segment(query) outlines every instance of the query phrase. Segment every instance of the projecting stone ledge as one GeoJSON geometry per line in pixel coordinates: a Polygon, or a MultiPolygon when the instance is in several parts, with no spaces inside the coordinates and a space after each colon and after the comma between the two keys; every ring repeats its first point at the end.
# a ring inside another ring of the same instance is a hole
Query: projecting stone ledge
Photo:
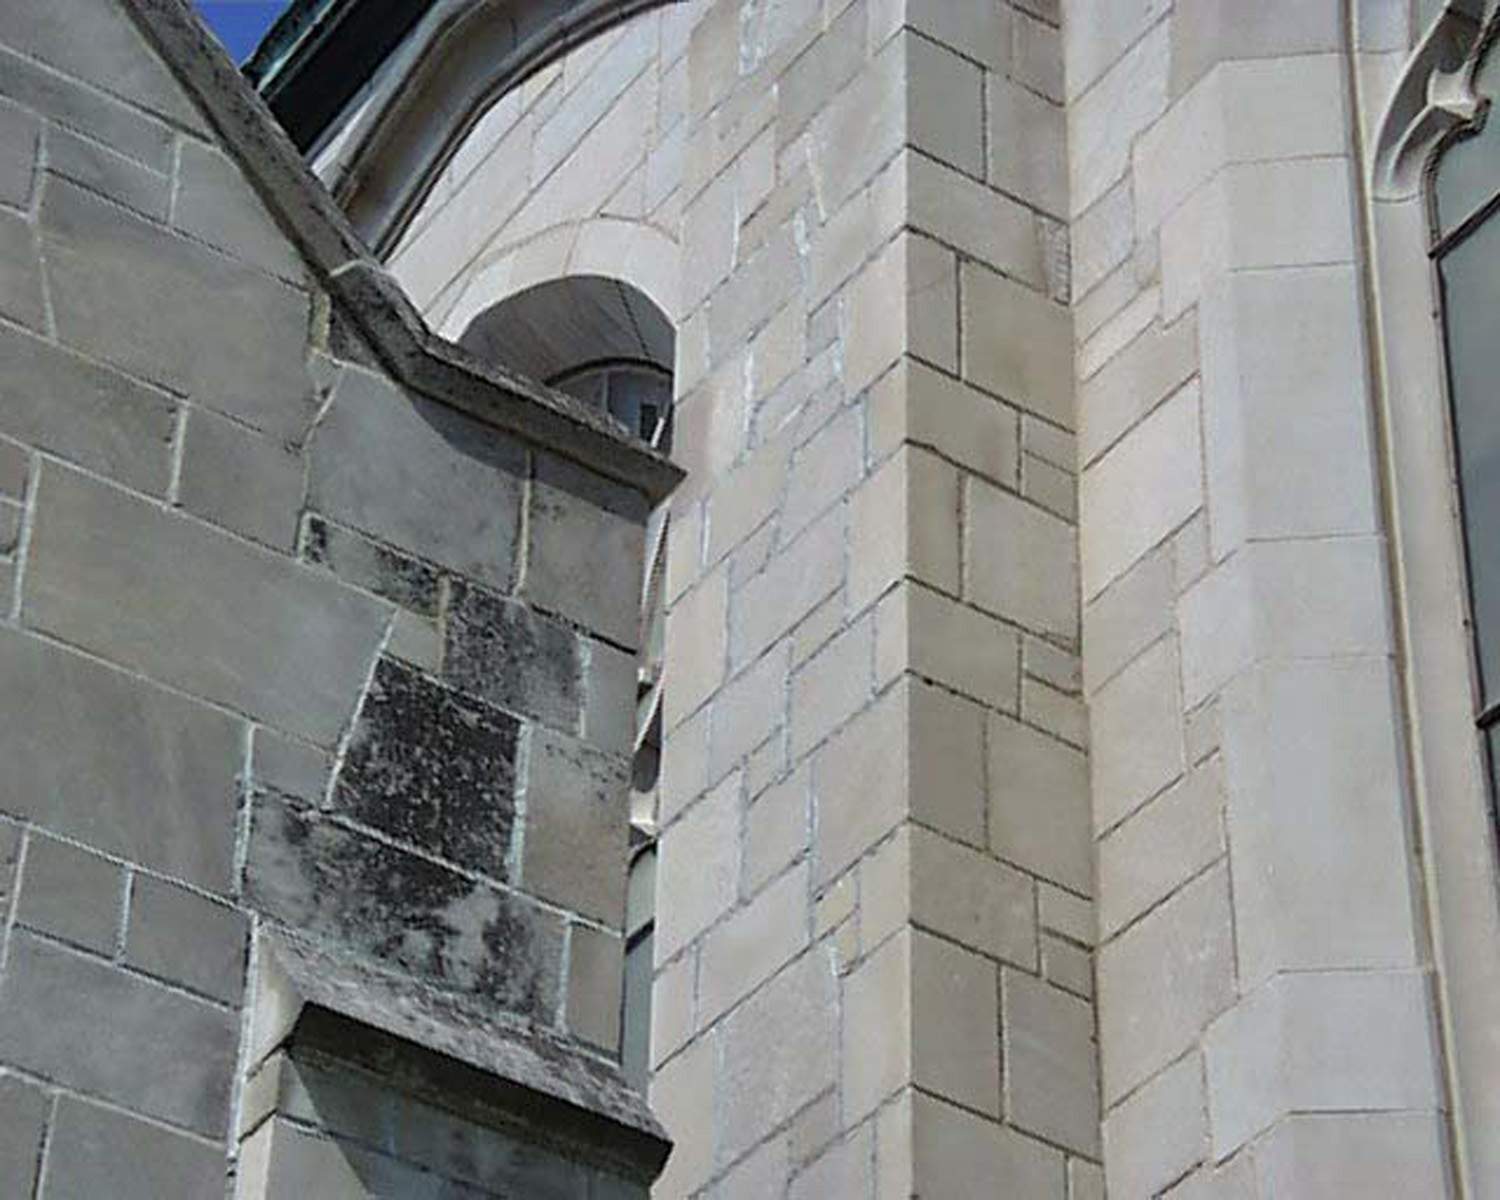
{"type": "Polygon", "coordinates": [[[671,1148],[665,1134],[615,1065],[534,1026],[468,1010],[455,998],[275,931],[260,938],[252,1063],[240,1133],[249,1188],[243,1195],[315,1194],[334,1181],[379,1195],[418,1175],[447,1177],[466,1195],[544,1195],[565,1200],[602,1196],[645,1199],[671,1148]]]}

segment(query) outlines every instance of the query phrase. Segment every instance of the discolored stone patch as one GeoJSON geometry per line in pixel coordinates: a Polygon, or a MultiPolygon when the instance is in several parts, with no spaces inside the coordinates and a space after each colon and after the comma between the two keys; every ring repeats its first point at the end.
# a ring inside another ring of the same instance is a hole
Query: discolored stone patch
{"type": "Polygon", "coordinates": [[[437,863],[359,833],[314,812],[267,793],[256,800],[245,880],[247,901],[264,914],[306,934],[335,941],[345,950],[371,957],[441,987],[549,1023],[556,1011],[563,930],[562,920],[515,896],[464,876],[437,863]]]}
{"type": "Polygon", "coordinates": [[[309,517],[303,548],[304,558],[332,571],[347,582],[370,590],[408,609],[430,616],[437,613],[440,579],[437,569],[314,515],[309,517]]]}
{"type": "Polygon", "coordinates": [[[362,706],[334,795],[337,808],[356,820],[448,860],[496,878],[503,878],[513,828],[515,764],[519,724],[518,720],[442,686],[396,660],[382,658],[362,706]]]}
{"type": "Polygon", "coordinates": [[[579,643],[568,627],[540,616],[521,604],[456,582],[451,595],[444,660],[446,679],[459,688],[514,711],[537,717],[551,725],[571,732],[577,729],[581,700],[579,643]]]}

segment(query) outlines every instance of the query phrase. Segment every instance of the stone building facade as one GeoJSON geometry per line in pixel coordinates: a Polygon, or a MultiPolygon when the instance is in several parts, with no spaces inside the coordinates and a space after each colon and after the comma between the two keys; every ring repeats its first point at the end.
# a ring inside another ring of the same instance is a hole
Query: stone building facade
{"type": "Polygon", "coordinates": [[[1053,1200],[1500,1197],[1500,886],[1488,753],[1485,373],[1464,357],[1495,338],[1497,256],[1467,267],[1500,187],[1488,108],[1494,0],[434,0],[393,28],[379,3],[297,2],[248,67],[295,148],[178,0],[23,0],[0,11],[0,339],[0,481],[8,497],[0,795],[0,1178],[15,1195],[640,1195],[692,1200],[1013,1196],[1053,1200]]]}

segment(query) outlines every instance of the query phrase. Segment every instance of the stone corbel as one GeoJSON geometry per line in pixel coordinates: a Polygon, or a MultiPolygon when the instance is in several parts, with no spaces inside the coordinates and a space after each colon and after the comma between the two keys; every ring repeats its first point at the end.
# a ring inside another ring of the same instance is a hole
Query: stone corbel
{"type": "Polygon", "coordinates": [[[1478,95],[1473,87],[1480,55],[1493,33],[1497,12],[1494,0],[1451,0],[1422,38],[1403,71],[1380,122],[1373,160],[1372,196],[1377,201],[1410,200],[1420,193],[1427,168],[1438,148],[1463,131],[1480,127],[1490,104],[1487,98],[1478,95]]]}

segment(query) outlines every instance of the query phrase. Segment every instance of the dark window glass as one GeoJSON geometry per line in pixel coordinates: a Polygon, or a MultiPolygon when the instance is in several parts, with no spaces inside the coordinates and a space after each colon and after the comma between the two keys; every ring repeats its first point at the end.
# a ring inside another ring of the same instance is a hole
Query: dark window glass
{"type": "MultiPolygon", "coordinates": [[[[1437,222],[1441,233],[1449,234],[1484,206],[1500,189],[1500,119],[1491,111],[1477,134],[1460,138],[1445,151],[1434,189],[1437,222]]],[[[1476,88],[1483,94],[1488,94],[1500,69],[1500,55],[1490,52],[1476,79],[1476,88]]]]}
{"type": "Polygon", "coordinates": [[[1450,388],[1459,479],[1469,560],[1470,584],[1482,690],[1486,707],[1500,697],[1500,554],[1495,540],[1500,527],[1500,219],[1488,219],[1443,254],[1440,263],[1447,327],[1450,388]]]}

